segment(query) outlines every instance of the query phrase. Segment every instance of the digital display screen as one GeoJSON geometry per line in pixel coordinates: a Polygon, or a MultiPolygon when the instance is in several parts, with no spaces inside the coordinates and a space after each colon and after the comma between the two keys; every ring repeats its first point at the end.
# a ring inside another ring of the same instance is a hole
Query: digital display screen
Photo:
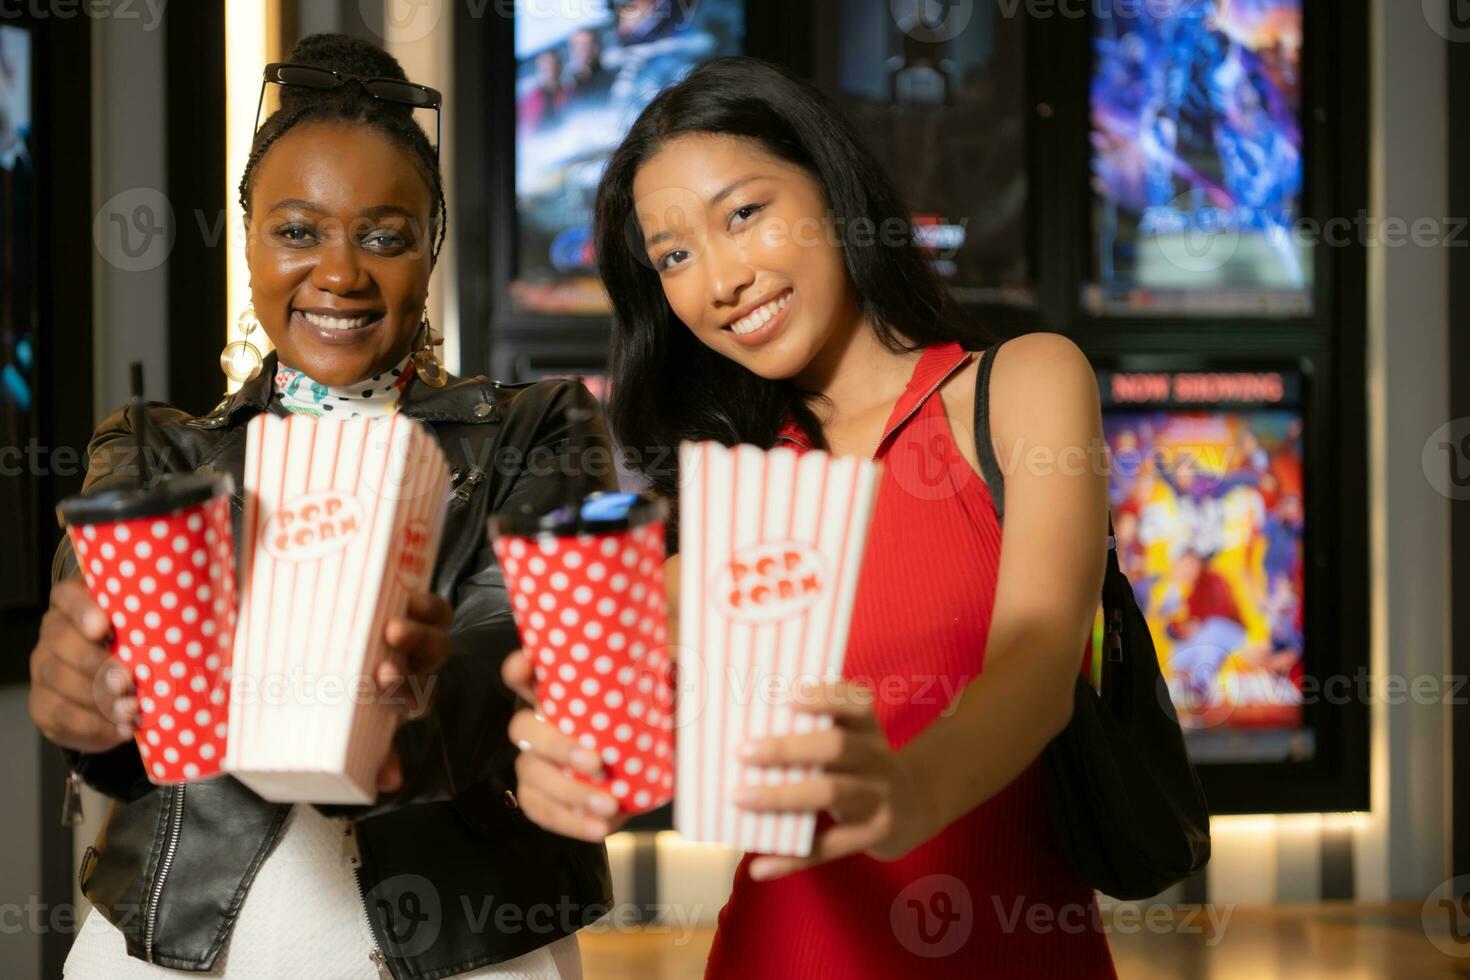
{"type": "Polygon", "coordinates": [[[1109,497],[1118,557],[1151,630],[1158,656],[1193,757],[1200,762],[1298,761],[1313,756],[1313,737],[1303,724],[1303,679],[1308,656],[1304,546],[1307,522],[1301,376],[1294,372],[1100,372],[1104,430],[1111,457],[1109,497]]]}
{"type": "Polygon", "coordinates": [[[32,38],[28,30],[6,24],[0,27],[0,444],[12,450],[0,484],[0,523],[7,546],[7,559],[0,562],[0,605],[27,605],[38,601],[36,577],[38,568],[36,502],[38,474],[25,470],[26,446],[36,438],[35,350],[37,317],[37,269],[36,178],[32,90],[32,38]]]}
{"type": "Polygon", "coordinates": [[[588,0],[575,4],[528,4],[517,7],[515,24],[516,88],[516,189],[518,268],[510,288],[512,305],[519,311],[564,314],[608,313],[610,308],[597,274],[592,231],[594,198],[607,160],[639,114],[659,92],[708,59],[742,53],[744,36],[744,0],[588,0]]]}
{"type": "Polygon", "coordinates": [[[1093,29],[1094,63],[1090,89],[1093,281],[1083,289],[1083,304],[1093,313],[1303,314],[1310,312],[1311,248],[1303,218],[1304,148],[1302,124],[1302,0],[1101,0],[1093,29]]]}
{"type": "Polygon", "coordinates": [[[1025,18],[1007,16],[1001,0],[946,6],[921,0],[894,0],[893,4],[868,0],[835,0],[820,7],[815,56],[817,81],[854,123],[911,210],[915,236],[941,278],[960,302],[1031,305],[1036,300],[1028,260],[1028,206],[1025,18]]]}

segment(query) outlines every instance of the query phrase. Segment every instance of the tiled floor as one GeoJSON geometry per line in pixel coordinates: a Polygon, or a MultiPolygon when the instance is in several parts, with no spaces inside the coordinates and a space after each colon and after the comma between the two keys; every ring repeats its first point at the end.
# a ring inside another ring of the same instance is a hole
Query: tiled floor
{"type": "MultiPolygon", "coordinates": [[[[1114,917],[1109,937],[1120,978],[1167,978],[1171,980],[1376,980],[1434,980],[1470,977],[1470,938],[1461,946],[1450,940],[1447,927],[1434,931],[1441,943],[1464,954],[1457,957],[1443,953],[1430,941],[1418,905],[1363,905],[1326,903],[1270,909],[1250,908],[1217,909],[1213,920],[1224,925],[1215,931],[1201,914],[1178,915],[1166,922],[1154,918],[1147,928],[1114,917]]],[[[593,931],[581,935],[586,980],[699,980],[714,930],[701,927],[685,934],[672,930],[656,933],[593,931]]]]}

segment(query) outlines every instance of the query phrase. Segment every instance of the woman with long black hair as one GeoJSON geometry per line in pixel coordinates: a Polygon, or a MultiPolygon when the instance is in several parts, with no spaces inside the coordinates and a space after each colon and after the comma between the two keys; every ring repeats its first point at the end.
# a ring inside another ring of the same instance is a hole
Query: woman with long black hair
{"type": "MultiPolygon", "coordinates": [[[[996,346],[957,310],[914,242],[906,207],[851,127],[819,92],[772,66],[748,59],[723,59],[696,70],[649,105],[609,163],[596,200],[600,270],[615,311],[610,422],[656,489],[677,504],[678,473],[650,464],[683,439],[814,449],[879,459],[884,471],[858,589],[843,678],[804,698],[804,709],[833,716],[833,728],[744,746],[741,757],[754,764],[822,764],[824,776],[782,786],[748,788],[742,805],[754,810],[816,811],[819,831],[809,859],[746,855],[721,918],[707,973],[715,977],[989,976],[1108,977],[1114,974],[1093,895],[1057,858],[1037,759],[1044,746],[1065,726],[1103,576],[1106,506],[1097,382],[1085,357],[1068,339],[1039,332],[996,346]],[[978,455],[971,423],[979,400],[985,430],[978,455]]],[[[563,776],[561,765],[596,771],[571,740],[524,709],[511,720],[523,806],[532,819],[563,834],[594,840],[614,828],[604,794],[563,776]]],[[[527,658],[514,654],[504,666],[507,682],[531,697],[527,658]]],[[[684,656],[698,655],[698,637],[680,637],[684,656]]]]}

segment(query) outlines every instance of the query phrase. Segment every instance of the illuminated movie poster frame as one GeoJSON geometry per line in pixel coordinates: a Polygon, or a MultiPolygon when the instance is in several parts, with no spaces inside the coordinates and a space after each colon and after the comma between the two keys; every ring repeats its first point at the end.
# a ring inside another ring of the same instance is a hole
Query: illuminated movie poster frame
{"type": "Polygon", "coordinates": [[[516,43],[514,128],[516,213],[513,273],[506,296],[511,311],[530,316],[606,316],[611,312],[596,273],[590,217],[592,194],[614,144],[649,100],[701,62],[745,51],[746,13],[743,0],[709,0],[696,4],[643,0],[644,15],[623,39],[618,4],[634,0],[589,0],[573,7],[526,5],[511,18],[516,43]],[[559,81],[558,94],[550,97],[537,86],[519,87],[540,75],[544,63],[559,81]],[[579,79],[571,60],[577,52],[596,53],[590,75],[579,79]],[[591,18],[598,3],[609,22],[591,18]],[[585,206],[590,220],[580,221],[585,206]]]}
{"type": "Polygon", "coordinates": [[[1196,761],[1213,813],[1280,812],[1355,809],[1367,807],[1367,697],[1358,696],[1367,676],[1368,640],[1365,630],[1354,643],[1349,634],[1351,619],[1342,616],[1341,600],[1354,594],[1354,571],[1343,564],[1353,548],[1341,533],[1344,505],[1337,482],[1321,475],[1331,473],[1339,439],[1328,355],[1262,357],[1196,354],[1094,355],[1105,414],[1153,410],[1253,410],[1272,407],[1263,400],[1225,404],[1143,400],[1120,404],[1111,398],[1111,378],[1118,373],[1161,376],[1216,374],[1278,375],[1289,386],[1295,376],[1301,388],[1295,407],[1303,420],[1303,489],[1304,663],[1302,728],[1311,732],[1311,751],[1296,760],[1254,761],[1210,761],[1202,756],[1196,761]]]}
{"type": "Polygon", "coordinates": [[[1305,524],[1302,517],[1312,475],[1305,472],[1306,437],[1300,374],[1286,371],[1178,372],[1101,372],[1099,380],[1110,459],[1110,503],[1118,557],[1144,612],[1193,758],[1198,763],[1308,761],[1315,755],[1314,732],[1306,723],[1302,700],[1312,653],[1295,632],[1298,619],[1312,615],[1314,597],[1305,596],[1305,524]],[[1199,581],[1186,583],[1190,555],[1198,556],[1199,581]],[[1245,436],[1252,438],[1254,452],[1246,452],[1245,436]]]}
{"type": "MultiPolygon", "coordinates": [[[[1286,224],[1279,223],[1275,199],[1256,207],[1238,204],[1235,210],[1267,225],[1259,243],[1250,228],[1238,228],[1219,204],[1235,195],[1259,192],[1259,180],[1245,188],[1227,186],[1230,178],[1192,170],[1189,160],[1169,179],[1174,186],[1157,235],[1138,232],[1139,256],[1151,259],[1157,268],[1174,267],[1180,279],[1179,287],[1135,285],[1119,290],[1100,273],[1113,259],[1104,257],[1103,230],[1099,222],[1110,196],[1097,192],[1099,145],[1113,132],[1121,145],[1167,144],[1169,138],[1186,139],[1189,128],[1183,121],[1157,127],[1131,141],[1120,135],[1126,128],[1116,112],[1102,114],[1120,125],[1099,125],[1098,92],[1126,92],[1124,80],[1099,80],[1106,67],[1100,55],[1106,17],[1112,17],[1137,42],[1127,50],[1147,49],[1147,43],[1126,19],[1143,16],[1155,6],[1124,0],[1099,0],[1088,20],[1087,53],[1082,90],[1086,115],[1083,150],[1086,181],[1077,311],[1081,318],[1163,320],[1184,318],[1219,321],[1234,318],[1310,321],[1317,318],[1332,287],[1330,249],[1313,243],[1314,217],[1335,212],[1327,203],[1332,189],[1326,162],[1335,150],[1327,125],[1328,107],[1319,101],[1330,93],[1320,76],[1318,33],[1327,34],[1332,25],[1314,0],[1290,0],[1301,10],[1295,75],[1297,102],[1294,118],[1283,119],[1282,131],[1266,126],[1285,150],[1297,153],[1294,208],[1285,208],[1286,224]],[[1210,279],[1257,246],[1292,253],[1302,264],[1303,285],[1297,289],[1208,283],[1210,279]],[[1188,203],[1199,207],[1186,218],[1173,207],[1189,195],[1191,182],[1195,191],[1188,203]],[[1193,288],[1186,281],[1192,273],[1201,279],[1193,288]]],[[[1209,27],[1216,6],[1233,15],[1265,0],[1171,0],[1192,19],[1199,18],[1211,38],[1224,36],[1209,27]]],[[[1271,75],[1270,52],[1259,52],[1237,39],[1226,38],[1223,60],[1245,74],[1271,75]],[[1247,50],[1247,55],[1230,59],[1230,49],[1247,50]]],[[[1259,112],[1269,115],[1281,93],[1268,85],[1259,112]]],[[[1215,136],[1218,152],[1247,156],[1244,135],[1228,150],[1215,136]]],[[[1237,31],[1267,29],[1269,19],[1263,14],[1254,21],[1235,24],[1237,31]]],[[[1146,194],[1152,171],[1145,165],[1138,180],[1146,194]]],[[[1191,85],[1204,72],[1190,72],[1191,85]]]]}
{"type": "MultiPolygon", "coordinates": [[[[77,385],[79,369],[84,376],[94,354],[91,269],[78,269],[74,260],[76,241],[88,240],[95,215],[86,195],[77,195],[74,188],[88,185],[91,173],[89,34],[87,19],[49,18],[18,10],[0,21],[4,26],[26,30],[30,34],[31,152],[36,176],[34,204],[36,214],[47,216],[35,222],[33,279],[34,295],[34,355],[29,375],[32,387],[31,446],[4,462],[22,470],[18,477],[31,483],[28,518],[34,533],[31,543],[7,551],[7,560],[26,565],[35,586],[30,596],[12,596],[0,604],[0,641],[6,649],[23,652],[32,649],[46,604],[51,558],[63,534],[50,510],[59,499],[79,491],[85,475],[85,448],[96,425],[91,384],[77,385]]],[[[0,668],[0,684],[27,683],[27,656],[9,657],[0,668]]]]}
{"type": "MultiPolygon", "coordinates": [[[[458,297],[461,327],[460,366],[463,374],[498,370],[506,361],[508,348],[532,347],[550,340],[580,349],[598,347],[598,364],[606,361],[610,319],[607,313],[548,313],[517,310],[510,297],[516,276],[518,237],[515,178],[516,77],[502,66],[515,64],[515,18],[475,16],[473,4],[454,4],[453,9],[454,90],[477,93],[474,99],[457,99],[449,108],[454,118],[450,165],[457,176],[452,201],[458,297]]],[[[813,14],[806,0],[787,6],[743,2],[744,53],[801,70],[813,14]]]]}
{"type": "Polygon", "coordinates": [[[1043,285],[1038,260],[1040,218],[1050,182],[1039,167],[1054,155],[1037,147],[1032,98],[1040,95],[1040,66],[1046,59],[1040,34],[1050,25],[1018,17],[1004,0],[982,0],[974,4],[932,5],[925,17],[914,3],[871,4],[871,0],[816,2],[807,76],[842,108],[859,110],[851,118],[912,208],[915,237],[959,303],[971,309],[1009,319],[1038,317],[1043,285]],[[897,74],[912,70],[896,58],[917,64],[928,86],[942,77],[946,96],[899,129],[902,113],[896,113],[897,74]],[[978,265],[995,264],[1002,249],[1021,267],[1020,279],[1004,282],[969,279],[955,266],[956,249],[969,241],[973,228],[982,232],[974,241],[982,257],[969,260],[978,265]],[[977,121],[979,90],[998,91],[996,97],[1016,114],[977,121]],[[954,47],[988,15],[992,34],[977,45],[954,47]],[[871,18],[890,18],[888,36],[880,39],[862,29],[873,23],[851,15],[861,11],[871,18]],[[935,130],[950,131],[956,122],[968,131],[934,149],[935,130]],[[1020,212],[997,233],[995,210],[1020,212]],[[1016,46],[1006,59],[999,54],[998,42],[1002,38],[1016,46]],[[1017,165],[1025,180],[1019,192],[1010,166],[1017,165]],[[851,54],[873,58],[874,64],[846,61],[851,54]],[[929,184],[929,201],[914,187],[916,181],[929,184]],[[945,173],[966,178],[944,182],[948,190],[939,190],[945,173]],[[976,194],[967,208],[959,201],[967,194],[976,194]],[[850,66],[859,64],[866,70],[849,75],[850,66]],[[955,189],[967,181],[982,189],[955,189]],[[887,100],[876,94],[888,87],[887,100]]]}
{"type": "MultiPolygon", "coordinates": [[[[6,564],[6,588],[0,591],[0,609],[26,610],[36,607],[42,599],[41,551],[45,536],[40,519],[43,482],[39,473],[33,471],[34,453],[26,453],[26,443],[37,444],[41,434],[42,384],[40,350],[43,340],[41,311],[45,301],[40,293],[41,212],[44,174],[40,168],[45,133],[38,63],[42,55],[39,32],[23,21],[0,20],[6,44],[25,53],[26,131],[12,166],[28,170],[30,184],[24,228],[4,227],[10,241],[0,243],[0,254],[13,264],[14,274],[27,280],[16,284],[0,282],[0,300],[9,307],[13,320],[15,360],[6,359],[4,385],[20,391],[27,404],[16,411],[21,429],[4,435],[14,437],[21,454],[11,462],[29,461],[4,478],[18,494],[13,512],[0,516],[0,520],[16,523],[6,535],[16,552],[6,564]],[[31,297],[23,310],[13,299],[31,297]]],[[[0,397],[11,397],[1,390],[0,397]]]]}

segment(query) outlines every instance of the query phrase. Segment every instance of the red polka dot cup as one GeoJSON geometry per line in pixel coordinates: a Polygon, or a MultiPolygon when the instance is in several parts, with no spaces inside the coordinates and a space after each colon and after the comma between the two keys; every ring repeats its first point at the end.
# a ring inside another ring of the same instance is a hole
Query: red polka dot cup
{"type": "MultiPolygon", "coordinates": [[[[643,813],[673,799],[673,669],[667,646],[667,609],[663,578],[666,507],[659,501],[633,493],[592,494],[577,512],[570,507],[539,518],[504,514],[489,519],[489,530],[505,578],[523,647],[534,663],[537,702],[545,719],[601,756],[606,777],[596,785],[612,794],[626,814],[643,813]]],[[[589,784],[595,781],[567,768],[567,774],[589,784]]]]}
{"type": "Polygon", "coordinates": [[[234,548],[230,512],[233,481],[227,473],[169,476],[147,490],[118,490],[69,498],[58,507],[87,587],[112,624],[111,649],[132,674],[140,706],[141,724],[135,738],[145,771],[154,784],[180,783],[217,775],[225,755],[229,699],[229,672],[236,614],[234,548]]]}

